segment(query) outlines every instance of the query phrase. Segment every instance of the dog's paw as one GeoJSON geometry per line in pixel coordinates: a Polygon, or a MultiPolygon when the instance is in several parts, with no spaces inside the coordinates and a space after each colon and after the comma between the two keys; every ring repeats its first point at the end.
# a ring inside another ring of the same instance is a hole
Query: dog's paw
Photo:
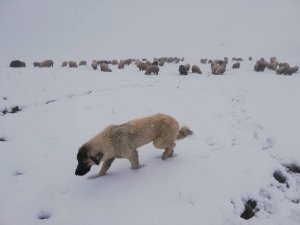
{"type": "Polygon", "coordinates": [[[142,164],[136,167],[131,167],[132,170],[137,170],[146,166],[145,164],[142,164]]]}
{"type": "Polygon", "coordinates": [[[89,179],[95,179],[101,176],[102,175],[96,174],[94,175],[92,175],[87,178],[89,179]]]}

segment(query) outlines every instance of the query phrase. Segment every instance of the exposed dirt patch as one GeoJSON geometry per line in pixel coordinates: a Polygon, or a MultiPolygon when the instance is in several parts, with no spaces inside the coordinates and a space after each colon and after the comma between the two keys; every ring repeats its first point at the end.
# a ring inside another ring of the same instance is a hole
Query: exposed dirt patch
{"type": "Polygon", "coordinates": [[[257,204],[257,201],[253,200],[254,199],[250,199],[246,201],[245,205],[245,209],[241,215],[239,216],[242,218],[246,220],[247,220],[255,216],[255,214],[260,210],[256,208],[257,204]]]}

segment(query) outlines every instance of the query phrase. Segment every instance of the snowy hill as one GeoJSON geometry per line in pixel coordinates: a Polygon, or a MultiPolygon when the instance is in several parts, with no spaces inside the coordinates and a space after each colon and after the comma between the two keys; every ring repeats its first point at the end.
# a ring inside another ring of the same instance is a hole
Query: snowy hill
{"type": "Polygon", "coordinates": [[[260,73],[252,71],[257,58],[277,56],[278,61],[300,66],[300,42],[298,25],[300,21],[300,3],[295,0],[281,1],[277,0],[247,1],[242,0],[184,1],[107,1],[52,1],[0,1],[0,160],[1,191],[0,196],[0,225],[59,224],[80,225],[90,223],[134,225],[139,224],[187,224],[236,225],[243,224],[268,225],[281,224],[298,225],[300,221],[300,176],[298,171],[300,164],[299,140],[300,124],[299,90],[300,78],[299,72],[289,76],[281,76],[270,70],[260,73]],[[127,159],[116,159],[106,176],[91,180],[86,178],[99,172],[99,166],[94,166],[87,176],[79,177],[74,175],[77,164],[76,155],[80,146],[108,125],[118,124],[157,113],[163,113],[173,116],[182,125],[188,126],[194,131],[194,135],[176,143],[175,156],[165,161],[161,160],[162,151],[154,148],[152,143],[139,148],[141,169],[131,170],[127,159]],[[119,59],[133,57],[146,57],[150,60],[161,56],[173,56],[186,57],[184,63],[197,64],[202,69],[203,75],[179,76],[178,64],[167,63],[161,68],[158,76],[146,76],[133,63],[121,70],[111,65],[113,73],[106,73],[90,68],[91,59],[119,59]],[[223,76],[212,76],[210,64],[200,64],[200,58],[222,59],[225,55],[231,59],[223,76]],[[88,65],[77,68],[60,68],[62,60],[88,60],[88,65]],[[54,60],[54,68],[34,68],[32,62],[50,58],[54,60]],[[9,62],[14,59],[24,60],[28,65],[24,68],[8,68],[9,62]],[[240,70],[231,69],[233,56],[244,57],[240,70]],[[254,216],[248,220],[243,219],[247,202],[252,203],[254,216]]]}

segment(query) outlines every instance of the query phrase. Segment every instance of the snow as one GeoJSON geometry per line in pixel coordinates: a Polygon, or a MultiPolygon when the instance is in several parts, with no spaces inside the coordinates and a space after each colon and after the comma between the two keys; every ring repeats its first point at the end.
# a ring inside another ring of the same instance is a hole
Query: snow
{"type": "Polygon", "coordinates": [[[255,60],[263,56],[267,59],[275,54],[279,61],[300,66],[300,43],[299,39],[300,5],[296,0],[253,1],[233,0],[193,1],[107,1],[52,1],[0,1],[0,111],[16,106],[21,108],[20,112],[0,115],[0,136],[8,140],[0,143],[0,177],[1,181],[0,202],[0,225],[31,224],[108,224],[113,225],[156,224],[265,225],[284,224],[295,225],[300,223],[300,175],[288,172],[284,165],[294,163],[300,165],[299,138],[300,125],[299,88],[300,79],[299,72],[291,76],[280,76],[269,70],[259,74],[253,71],[255,60]],[[94,166],[87,176],[79,177],[74,175],[77,164],[76,155],[81,145],[108,125],[117,124],[156,113],[169,114],[194,131],[194,135],[176,143],[175,157],[162,161],[161,152],[149,144],[139,148],[140,163],[144,166],[137,170],[131,170],[127,159],[116,159],[106,176],[91,180],[86,178],[98,172],[100,167],[94,166]],[[110,65],[114,72],[106,73],[92,70],[90,63],[92,59],[117,59],[133,57],[154,57],[169,56],[185,57],[184,63],[197,64],[202,69],[203,75],[178,76],[178,64],[164,64],[158,76],[146,76],[133,64],[122,70],[110,65]],[[199,64],[200,57],[224,58],[244,57],[240,70],[233,70],[231,59],[224,76],[211,76],[210,65],[199,64]],[[240,217],[247,199],[253,199],[257,201],[259,211],[248,221],[240,217]],[[87,66],[72,69],[59,67],[62,59],[89,60],[87,66]],[[32,62],[49,58],[54,60],[54,68],[34,68],[32,62]],[[25,60],[27,68],[8,68],[11,59],[25,60]],[[278,170],[287,178],[288,186],[275,180],[272,174],[278,170]],[[254,56],[252,62],[248,61],[248,56],[254,56]],[[21,20],[26,26],[19,26],[21,20]]]}

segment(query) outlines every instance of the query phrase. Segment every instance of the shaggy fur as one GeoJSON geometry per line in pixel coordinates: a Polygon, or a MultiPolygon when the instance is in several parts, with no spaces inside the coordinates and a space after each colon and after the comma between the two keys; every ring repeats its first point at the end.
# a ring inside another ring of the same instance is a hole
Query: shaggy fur
{"type": "Polygon", "coordinates": [[[141,62],[137,64],[138,67],[140,71],[146,71],[148,67],[148,64],[147,63],[143,63],[141,62]]]}
{"type": "Polygon", "coordinates": [[[184,66],[187,72],[189,72],[190,68],[190,64],[185,64],[184,66]]]}
{"type": "Polygon", "coordinates": [[[226,65],[224,62],[221,66],[219,63],[213,63],[212,62],[211,67],[212,74],[217,75],[223,75],[226,69],[226,65]]]}
{"type": "Polygon", "coordinates": [[[152,62],[152,65],[157,65],[158,67],[159,63],[156,59],[155,61],[152,62]]]}
{"type": "Polygon", "coordinates": [[[108,64],[102,63],[101,62],[100,67],[101,71],[106,72],[111,72],[113,71],[109,68],[108,64]]]}
{"type": "Polygon", "coordinates": [[[148,66],[146,70],[145,75],[151,75],[153,73],[157,75],[158,75],[159,69],[160,68],[156,65],[151,65],[149,66],[148,66]]]}
{"type": "Polygon", "coordinates": [[[118,60],[112,60],[112,65],[118,65],[118,60]]]}
{"type": "Polygon", "coordinates": [[[13,68],[26,67],[26,63],[19,60],[13,60],[15,61],[11,61],[10,66],[11,67],[13,68]]]}
{"type": "Polygon", "coordinates": [[[180,65],[179,67],[179,71],[180,75],[188,75],[188,73],[184,65],[180,65]]]}
{"type": "Polygon", "coordinates": [[[266,59],[262,58],[261,59],[257,61],[254,67],[254,70],[257,72],[263,72],[267,66],[269,64],[264,60],[266,59]]]}
{"type": "Polygon", "coordinates": [[[271,57],[270,59],[270,63],[273,63],[277,61],[276,57],[271,57]]]}
{"type": "Polygon", "coordinates": [[[178,59],[177,57],[174,61],[175,64],[178,64],[180,61],[179,57],[178,59]]]}
{"type": "Polygon", "coordinates": [[[131,59],[126,59],[124,60],[123,60],[125,65],[130,65],[131,64],[133,60],[131,59]]]}
{"type": "Polygon", "coordinates": [[[79,66],[86,66],[87,64],[88,63],[84,60],[79,62],[79,66]]]}
{"type": "Polygon", "coordinates": [[[118,69],[124,69],[125,65],[124,61],[122,60],[121,59],[118,65],[118,69]]]}
{"type": "Polygon", "coordinates": [[[162,60],[159,60],[159,66],[164,66],[164,62],[166,61],[162,60]]]}
{"type": "Polygon", "coordinates": [[[288,71],[288,75],[292,75],[294,73],[298,72],[299,68],[298,66],[293,66],[295,67],[291,67],[288,71]]]}
{"type": "Polygon", "coordinates": [[[39,67],[40,66],[40,62],[35,62],[33,63],[34,67],[39,67]]]}
{"type": "Polygon", "coordinates": [[[63,61],[61,67],[66,67],[68,65],[67,61],[63,61]]]}
{"type": "Polygon", "coordinates": [[[97,135],[81,146],[77,155],[78,165],[75,172],[75,175],[83,176],[90,171],[90,168],[94,165],[99,165],[102,160],[103,164],[99,174],[98,174],[89,178],[95,178],[100,176],[104,176],[115,158],[125,158],[130,161],[132,169],[138,169],[140,166],[137,148],[146,144],[152,142],[155,147],[159,149],[164,149],[162,156],[163,160],[173,156],[174,148],[176,145],[175,141],[186,137],[194,133],[187,127],[179,128],[178,122],[170,116],[162,114],[157,114],[155,115],[130,121],[120,125],[110,125],[97,135]]]}
{"type": "Polygon", "coordinates": [[[213,63],[215,64],[219,64],[220,66],[226,62],[223,60],[214,60],[213,63]]]}
{"type": "Polygon", "coordinates": [[[228,57],[224,57],[224,63],[228,64],[228,57]]]}
{"type": "Polygon", "coordinates": [[[202,72],[199,66],[195,65],[193,65],[192,68],[192,73],[202,74],[202,72]]]}
{"type": "Polygon", "coordinates": [[[276,61],[272,61],[271,59],[271,63],[267,63],[267,67],[268,69],[276,71],[277,70],[278,62],[276,61]]]}
{"type": "Polygon", "coordinates": [[[68,63],[70,68],[77,68],[77,63],[74,61],[69,61],[68,63]]]}
{"type": "Polygon", "coordinates": [[[42,62],[41,62],[39,67],[53,67],[54,64],[53,60],[46,60],[42,62]]]}
{"type": "Polygon", "coordinates": [[[244,60],[241,58],[237,58],[233,57],[232,60],[233,61],[239,61],[240,62],[244,60]]]}
{"type": "Polygon", "coordinates": [[[207,63],[208,59],[206,58],[203,59],[202,60],[201,58],[200,63],[205,64],[207,63]]]}
{"type": "Polygon", "coordinates": [[[279,67],[276,71],[277,74],[292,75],[292,74],[297,72],[299,68],[298,66],[290,67],[291,66],[287,63],[281,63],[280,62],[279,67]]]}
{"type": "Polygon", "coordinates": [[[237,63],[234,63],[232,67],[233,69],[237,69],[240,68],[240,62],[235,62],[237,63]]]}
{"type": "Polygon", "coordinates": [[[98,65],[98,62],[95,60],[93,60],[91,66],[94,70],[96,70],[98,65]]]}

